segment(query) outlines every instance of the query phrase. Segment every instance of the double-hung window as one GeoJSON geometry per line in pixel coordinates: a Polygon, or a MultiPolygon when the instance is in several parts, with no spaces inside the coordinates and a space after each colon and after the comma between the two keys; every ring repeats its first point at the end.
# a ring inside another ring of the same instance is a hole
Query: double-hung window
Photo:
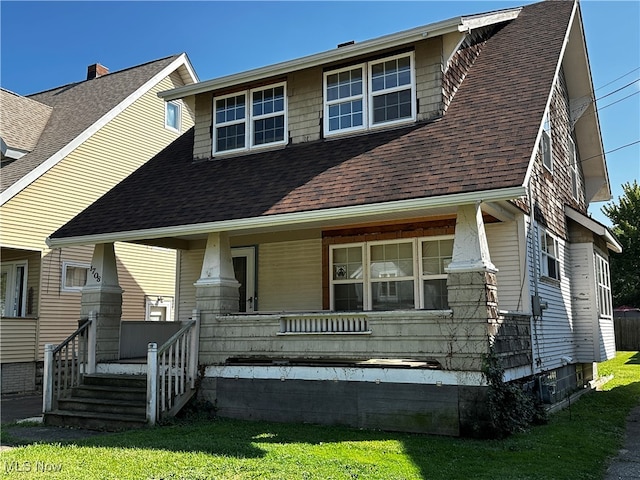
{"type": "Polygon", "coordinates": [[[439,310],[448,309],[447,292],[445,267],[450,263],[453,249],[453,237],[447,236],[418,238],[399,241],[380,241],[330,246],[330,286],[331,308],[336,311],[387,310],[416,309],[439,310]]]}
{"type": "Polygon", "coordinates": [[[0,315],[10,317],[23,317],[26,313],[27,287],[27,261],[21,261],[19,262],[4,262],[1,264],[0,287],[0,315]]]}
{"type": "Polygon", "coordinates": [[[613,314],[610,278],[609,264],[606,258],[596,252],[595,257],[595,265],[596,285],[598,294],[597,299],[598,308],[600,316],[605,317],[612,318],[613,314]]]}
{"type": "Polygon", "coordinates": [[[540,237],[541,247],[541,268],[543,276],[557,280],[560,280],[560,268],[559,245],[558,241],[555,237],[545,230],[543,230],[540,237]]]}
{"type": "Polygon", "coordinates": [[[569,152],[568,150],[571,182],[573,198],[578,200],[579,196],[579,174],[577,158],[576,147],[574,142],[571,137],[568,137],[568,142],[569,152]]]}
{"type": "Polygon", "coordinates": [[[549,113],[547,112],[544,117],[543,124],[543,129],[540,142],[540,149],[542,157],[543,164],[551,173],[553,170],[552,142],[551,131],[551,123],[549,113]]]}
{"type": "Polygon", "coordinates": [[[214,98],[214,117],[213,146],[214,154],[239,151],[267,146],[285,144],[287,137],[287,126],[286,83],[277,84],[214,98]]]}
{"type": "Polygon", "coordinates": [[[414,55],[410,52],[395,56],[325,72],[324,77],[324,133],[329,135],[367,129],[416,119],[415,93],[414,55]]]}

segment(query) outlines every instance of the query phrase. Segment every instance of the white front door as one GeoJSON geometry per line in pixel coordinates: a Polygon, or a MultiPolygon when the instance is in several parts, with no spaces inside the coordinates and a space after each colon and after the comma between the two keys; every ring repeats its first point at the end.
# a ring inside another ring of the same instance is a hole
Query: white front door
{"type": "Polygon", "coordinates": [[[257,302],[257,295],[255,281],[256,268],[255,259],[255,247],[243,247],[239,248],[232,248],[232,255],[234,271],[236,280],[240,283],[239,292],[239,312],[253,312],[258,309],[257,302]]]}

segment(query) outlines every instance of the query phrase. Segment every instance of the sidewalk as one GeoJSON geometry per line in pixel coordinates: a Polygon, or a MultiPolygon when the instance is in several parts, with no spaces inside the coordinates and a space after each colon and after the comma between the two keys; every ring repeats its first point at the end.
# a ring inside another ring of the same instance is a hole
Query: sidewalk
{"type": "Polygon", "coordinates": [[[604,480],[640,480],[640,405],[632,410],[627,418],[624,446],[620,451],[607,470],[604,480]]]}

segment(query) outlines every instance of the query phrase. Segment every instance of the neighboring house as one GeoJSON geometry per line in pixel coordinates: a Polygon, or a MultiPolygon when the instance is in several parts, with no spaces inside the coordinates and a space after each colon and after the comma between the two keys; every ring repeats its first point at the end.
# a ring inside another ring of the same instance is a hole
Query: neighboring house
{"type": "MultiPolygon", "coordinates": [[[[609,230],[586,215],[588,204],[611,197],[578,2],[542,2],[529,6],[451,19],[298,59],[162,92],[165,101],[183,100],[195,105],[195,127],[51,236],[52,247],[96,244],[93,261],[107,273],[112,269],[112,243],[120,241],[178,249],[176,319],[199,319],[200,396],[214,403],[220,416],[325,423],[458,435],[470,432],[486,419],[486,386],[482,373],[483,359],[493,345],[506,367],[506,380],[519,380],[551,403],[584,386],[596,376],[596,363],[612,357],[615,352],[607,252],[621,247],[609,230]]],[[[109,326],[97,324],[97,340],[115,344],[119,319],[114,315],[109,326]]],[[[118,358],[115,349],[96,351],[97,372],[116,371],[104,362],[118,358]]],[[[104,294],[109,283],[116,292],[108,300],[118,302],[116,277],[90,288],[104,294]]],[[[88,308],[103,316],[105,301],[91,301],[86,290],[88,308]]]]}
{"type": "MultiPolygon", "coordinates": [[[[33,391],[36,387],[36,363],[43,360],[43,345],[49,343],[58,344],[77,329],[80,318],[81,292],[88,276],[95,275],[91,268],[92,247],[48,248],[45,238],[88,206],[194,125],[193,111],[187,102],[180,100],[168,103],[158,97],[158,92],[191,84],[198,80],[185,53],[111,73],[99,63],[89,66],[86,80],[24,97],[4,89],[0,90],[0,136],[2,141],[0,210],[1,222],[0,236],[2,277],[1,290],[1,351],[2,393],[33,391]]],[[[118,244],[116,250],[121,283],[124,290],[122,320],[172,319],[175,284],[175,251],[142,245],[118,244]]],[[[140,210],[141,215],[153,215],[150,207],[140,210]]]]}

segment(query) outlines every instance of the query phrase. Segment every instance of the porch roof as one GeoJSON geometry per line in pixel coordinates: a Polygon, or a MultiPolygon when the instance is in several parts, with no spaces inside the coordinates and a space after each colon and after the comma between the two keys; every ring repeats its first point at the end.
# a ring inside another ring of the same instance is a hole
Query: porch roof
{"type": "Polygon", "coordinates": [[[51,236],[48,242],[53,246],[72,243],[97,243],[95,238],[143,239],[150,230],[157,239],[177,228],[184,233],[205,226],[213,231],[227,222],[247,220],[295,219],[325,212],[347,212],[372,207],[413,205],[413,209],[426,208],[434,202],[441,205],[516,198],[523,195],[528,165],[535,153],[537,136],[559,62],[574,2],[543,2],[525,7],[518,17],[489,39],[456,94],[446,114],[437,121],[365,135],[291,145],[281,149],[198,162],[193,162],[194,131],[189,131],[51,236]]]}

